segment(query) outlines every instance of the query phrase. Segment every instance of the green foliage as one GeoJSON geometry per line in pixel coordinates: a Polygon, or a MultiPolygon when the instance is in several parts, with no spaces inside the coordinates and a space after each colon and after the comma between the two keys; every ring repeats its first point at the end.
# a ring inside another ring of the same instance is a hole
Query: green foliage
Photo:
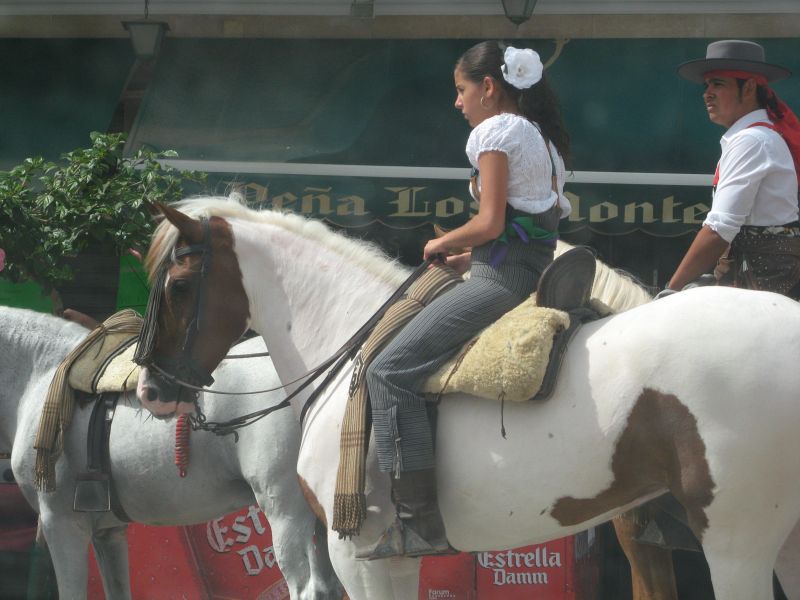
{"type": "Polygon", "coordinates": [[[94,132],[90,136],[92,146],[63,154],[58,163],[48,162],[40,157],[29,158],[9,171],[0,171],[0,247],[6,251],[6,267],[0,274],[14,282],[34,281],[48,291],[73,278],[68,261],[88,248],[120,255],[130,248],[145,249],[155,225],[144,202],[173,202],[186,196],[185,185],[206,186],[206,174],[179,170],[160,164],[159,160],[178,156],[174,151],[156,152],[141,150],[131,157],[123,157],[125,134],[105,134],[94,132]]]}

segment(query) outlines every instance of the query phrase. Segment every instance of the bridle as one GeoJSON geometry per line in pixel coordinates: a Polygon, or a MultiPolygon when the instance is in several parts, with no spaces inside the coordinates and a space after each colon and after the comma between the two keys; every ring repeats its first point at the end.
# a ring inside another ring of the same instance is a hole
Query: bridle
{"type": "MultiPolygon", "coordinates": [[[[191,357],[196,336],[200,329],[205,303],[205,282],[212,254],[210,239],[210,225],[208,219],[204,218],[200,220],[204,231],[202,242],[173,249],[169,256],[161,265],[149,296],[143,325],[134,359],[135,363],[152,369],[171,384],[194,391],[194,402],[196,406],[198,392],[232,395],[247,395],[278,391],[296,383],[303,382],[279,404],[223,422],[209,422],[197,405],[196,415],[190,417],[191,428],[211,431],[218,435],[233,434],[238,437],[237,430],[291,404],[291,400],[324,373],[325,377],[305,401],[300,417],[301,424],[309,408],[345,364],[354,359],[363,342],[384,314],[405,292],[410,286],[436,259],[429,259],[423,262],[384,303],[372,317],[334,354],[317,366],[290,382],[270,389],[241,392],[235,392],[207,389],[215,381],[210,373],[198,365],[191,357]],[[200,279],[193,312],[179,357],[157,364],[152,357],[168,269],[177,259],[191,254],[201,254],[200,279]]],[[[233,355],[225,358],[240,358],[270,355],[266,352],[249,355],[233,355]]]]}
{"type": "MultiPolygon", "coordinates": [[[[313,369],[294,380],[282,385],[266,389],[243,392],[235,391],[214,390],[207,387],[214,382],[213,376],[192,358],[192,353],[204,311],[206,287],[205,281],[212,255],[212,249],[210,241],[210,225],[208,219],[202,218],[201,223],[203,230],[203,240],[199,243],[172,249],[171,253],[160,265],[157,276],[149,295],[147,307],[135,354],[133,359],[135,363],[153,370],[169,383],[195,392],[195,399],[198,392],[226,395],[250,395],[276,391],[303,380],[317,372],[320,368],[313,369]],[[193,254],[201,254],[198,288],[192,318],[189,324],[179,356],[174,359],[162,359],[157,364],[153,357],[159,314],[162,304],[168,268],[180,258],[193,254]]],[[[248,358],[269,356],[269,352],[235,355],[226,355],[224,359],[248,358]]]]}
{"type": "Polygon", "coordinates": [[[171,382],[182,381],[200,389],[212,384],[214,380],[213,376],[193,359],[192,354],[196,338],[201,326],[206,298],[205,282],[212,255],[212,247],[210,241],[210,224],[208,219],[204,218],[200,221],[203,229],[202,242],[177,248],[173,248],[168,258],[163,261],[159,268],[156,280],[151,288],[143,324],[134,358],[134,363],[154,369],[171,382]],[[158,316],[161,308],[169,265],[177,263],[178,259],[192,254],[200,254],[201,258],[198,287],[191,320],[186,330],[186,334],[179,355],[173,359],[162,359],[160,365],[154,362],[153,353],[158,325],[158,316]]]}

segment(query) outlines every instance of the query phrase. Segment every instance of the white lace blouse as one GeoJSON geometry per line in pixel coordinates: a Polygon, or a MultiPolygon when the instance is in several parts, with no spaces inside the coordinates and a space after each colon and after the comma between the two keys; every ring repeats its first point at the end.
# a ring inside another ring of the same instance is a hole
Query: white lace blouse
{"type": "MultiPolygon", "coordinates": [[[[571,205],[564,195],[565,166],[554,145],[549,142],[549,150],[539,130],[532,123],[522,116],[508,113],[503,113],[485,120],[473,129],[466,144],[466,154],[472,166],[477,170],[479,156],[486,151],[500,151],[507,155],[509,171],[507,201],[513,208],[534,214],[544,212],[558,202],[562,219],[571,213],[571,205]],[[558,194],[553,191],[551,182],[552,170],[551,156],[555,164],[558,194]]],[[[478,189],[480,192],[480,175],[478,181],[478,189]]]]}

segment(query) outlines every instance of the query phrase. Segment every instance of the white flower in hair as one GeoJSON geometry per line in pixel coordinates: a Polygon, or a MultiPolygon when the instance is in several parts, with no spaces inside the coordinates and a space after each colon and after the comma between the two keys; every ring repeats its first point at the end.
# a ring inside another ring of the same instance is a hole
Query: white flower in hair
{"type": "Polygon", "coordinates": [[[513,86],[518,89],[525,89],[529,88],[541,80],[543,71],[543,66],[538,53],[531,49],[518,49],[510,46],[505,49],[504,58],[505,63],[501,67],[504,79],[513,86]]]}

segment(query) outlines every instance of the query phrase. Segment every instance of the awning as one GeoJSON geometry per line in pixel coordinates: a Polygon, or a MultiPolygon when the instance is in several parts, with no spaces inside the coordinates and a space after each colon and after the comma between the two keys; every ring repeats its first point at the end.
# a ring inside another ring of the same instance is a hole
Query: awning
{"type": "Polygon", "coordinates": [[[40,155],[55,160],[60,154],[90,144],[89,132],[107,130],[134,59],[129,39],[12,39],[0,39],[0,79],[2,86],[0,97],[0,169],[9,169],[28,157],[40,155]]]}

